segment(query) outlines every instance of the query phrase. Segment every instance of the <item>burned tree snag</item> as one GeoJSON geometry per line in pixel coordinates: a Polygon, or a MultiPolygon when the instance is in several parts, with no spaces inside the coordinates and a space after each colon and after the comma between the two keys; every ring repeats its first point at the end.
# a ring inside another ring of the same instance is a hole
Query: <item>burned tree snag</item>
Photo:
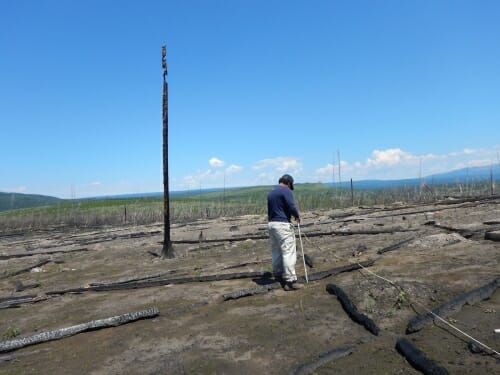
{"type": "Polygon", "coordinates": [[[161,254],[162,258],[172,258],[175,256],[170,239],[170,227],[169,204],[169,182],[168,159],[168,84],[166,78],[167,74],[166,45],[162,45],[162,58],[163,80],[163,155],[163,174],[164,196],[164,238],[162,252],[161,254]]]}

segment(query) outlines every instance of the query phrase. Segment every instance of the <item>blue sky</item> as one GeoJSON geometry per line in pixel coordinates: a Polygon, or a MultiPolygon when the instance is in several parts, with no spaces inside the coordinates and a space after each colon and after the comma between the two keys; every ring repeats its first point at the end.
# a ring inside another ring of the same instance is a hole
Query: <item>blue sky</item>
{"type": "Polygon", "coordinates": [[[162,90],[161,45],[168,44],[170,190],[274,184],[282,173],[291,173],[299,183],[338,180],[339,162],[342,180],[414,178],[463,167],[499,163],[500,137],[500,29],[498,1],[392,1],[330,1],[222,0],[202,1],[21,0],[0,2],[0,191],[53,195],[63,198],[163,191],[161,98],[162,90]]]}

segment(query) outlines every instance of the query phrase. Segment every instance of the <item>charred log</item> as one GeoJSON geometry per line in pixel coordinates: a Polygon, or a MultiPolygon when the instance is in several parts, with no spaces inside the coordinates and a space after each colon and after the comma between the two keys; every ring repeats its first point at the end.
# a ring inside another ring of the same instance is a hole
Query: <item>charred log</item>
{"type": "MultiPolygon", "coordinates": [[[[314,281],[318,280],[341,273],[359,269],[363,267],[368,267],[374,264],[375,260],[369,260],[367,261],[334,268],[329,270],[313,273],[308,276],[308,281],[314,281]]],[[[274,289],[278,289],[282,287],[279,282],[275,282],[270,284],[264,285],[258,287],[243,289],[228,293],[223,295],[223,298],[225,301],[233,299],[237,299],[243,297],[266,293],[274,289]]],[[[301,282],[305,282],[305,277],[300,277],[297,279],[301,282]]]]}
{"type": "Polygon", "coordinates": [[[20,296],[18,297],[12,297],[8,299],[4,299],[4,300],[0,302],[0,309],[18,307],[22,304],[30,303],[34,303],[48,299],[46,298],[48,297],[40,296],[20,296]]]}
{"type": "Polygon", "coordinates": [[[486,231],[485,234],[485,239],[498,242],[499,240],[500,242],[500,230],[497,230],[493,231],[486,231]]]}
{"type": "Polygon", "coordinates": [[[31,345],[37,344],[49,341],[56,340],[75,335],[82,332],[121,325],[124,324],[142,319],[155,317],[159,314],[159,310],[155,307],[144,310],[120,315],[108,318],[93,321],[59,329],[44,332],[31,336],[19,339],[8,340],[0,342],[0,352],[7,352],[31,345]]]}
{"type": "Polygon", "coordinates": [[[500,284],[500,278],[497,278],[489,283],[465,293],[461,294],[452,300],[445,303],[439,306],[430,312],[425,314],[418,315],[410,320],[406,329],[406,333],[408,334],[416,332],[422,329],[425,325],[434,320],[435,316],[436,315],[442,318],[447,317],[457,312],[466,304],[472,305],[482,300],[487,299],[490,297],[500,284]]]}
{"type": "Polygon", "coordinates": [[[14,276],[19,275],[19,274],[31,271],[34,268],[39,267],[48,263],[52,260],[49,259],[44,259],[28,267],[15,271],[11,272],[6,275],[2,277],[0,277],[0,279],[14,276]]]}
{"type": "Polygon", "coordinates": [[[417,348],[409,341],[404,338],[400,338],[396,344],[396,348],[399,353],[404,356],[411,365],[417,370],[427,375],[445,375],[449,374],[445,368],[438,365],[432,360],[427,357],[422,351],[417,348]]]}
{"type": "Polygon", "coordinates": [[[339,287],[333,284],[328,284],[325,289],[331,294],[336,295],[341,304],[343,308],[353,321],[364,326],[368,331],[377,336],[379,332],[379,329],[373,320],[364,314],[359,312],[355,305],[344,291],[339,287]]]}
{"type": "Polygon", "coordinates": [[[394,244],[384,248],[377,251],[378,254],[382,254],[386,252],[392,251],[397,249],[404,245],[405,245],[414,240],[414,237],[412,237],[394,244]]]}
{"type": "Polygon", "coordinates": [[[172,284],[179,284],[201,282],[207,282],[245,278],[266,277],[270,277],[272,273],[256,271],[258,272],[246,272],[226,274],[222,274],[176,278],[150,280],[142,281],[120,282],[110,283],[106,284],[102,283],[97,285],[93,284],[86,287],[73,288],[61,290],[50,291],[45,294],[49,295],[57,295],[69,293],[81,293],[89,291],[103,291],[120,290],[135,289],[167,285],[172,284]]]}
{"type": "Polygon", "coordinates": [[[338,348],[340,349],[335,349],[321,354],[313,361],[311,363],[305,364],[299,367],[290,374],[294,375],[306,375],[313,374],[316,369],[326,364],[335,360],[352,354],[354,350],[351,348],[338,348]]]}

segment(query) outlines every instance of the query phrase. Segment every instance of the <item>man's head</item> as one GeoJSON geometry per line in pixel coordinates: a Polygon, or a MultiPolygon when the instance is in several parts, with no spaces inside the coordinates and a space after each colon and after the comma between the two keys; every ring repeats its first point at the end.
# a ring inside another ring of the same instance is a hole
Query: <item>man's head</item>
{"type": "Polygon", "coordinates": [[[279,183],[282,184],[286,185],[292,190],[294,190],[294,186],[293,185],[294,181],[293,177],[287,174],[285,174],[279,179],[279,183]]]}

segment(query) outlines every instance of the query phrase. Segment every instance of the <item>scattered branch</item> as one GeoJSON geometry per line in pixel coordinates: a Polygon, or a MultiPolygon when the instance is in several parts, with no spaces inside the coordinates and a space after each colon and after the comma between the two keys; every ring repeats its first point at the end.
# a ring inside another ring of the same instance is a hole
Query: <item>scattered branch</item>
{"type": "Polygon", "coordinates": [[[43,259],[35,264],[25,268],[21,269],[20,270],[8,273],[4,276],[0,277],[0,279],[6,278],[18,275],[22,273],[28,272],[34,268],[39,267],[48,263],[52,260],[50,259],[43,259]]]}
{"type": "Polygon", "coordinates": [[[320,354],[313,362],[306,364],[302,365],[290,374],[295,375],[306,375],[313,374],[316,369],[326,364],[335,360],[352,354],[354,350],[351,348],[339,348],[341,349],[336,349],[320,354]]]}
{"type": "Polygon", "coordinates": [[[120,315],[112,317],[88,322],[64,328],[44,332],[32,336],[19,339],[8,340],[0,342],[0,352],[7,352],[31,345],[37,344],[49,341],[56,340],[74,335],[82,332],[121,325],[124,324],[142,319],[155,317],[159,314],[159,310],[155,307],[144,310],[120,315]]]}
{"type": "Polygon", "coordinates": [[[383,254],[383,253],[395,250],[408,243],[414,240],[414,237],[412,237],[394,244],[384,248],[377,251],[378,254],[383,254]]]}

